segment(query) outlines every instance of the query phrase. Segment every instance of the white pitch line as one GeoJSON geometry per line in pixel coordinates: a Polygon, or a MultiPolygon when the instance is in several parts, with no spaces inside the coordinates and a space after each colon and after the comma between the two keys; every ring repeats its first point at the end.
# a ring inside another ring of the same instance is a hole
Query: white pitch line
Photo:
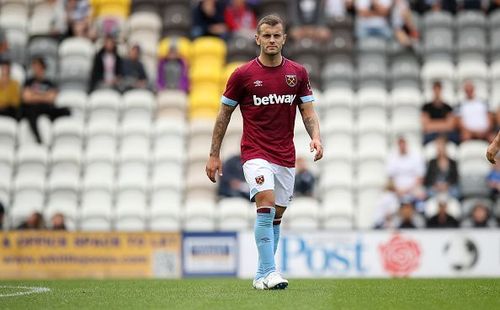
{"type": "Polygon", "coordinates": [[[20,296],[38,293],[42,293],[51,292],[50,288],[42,287],[36,287],[16,286],[0,286],[0,290],[1,288],[14,289],[19,289],[28,290],[26,291],[16,292],[8,294],[0,294],[0,298],[5,297],[9,297],[20,296]]]}

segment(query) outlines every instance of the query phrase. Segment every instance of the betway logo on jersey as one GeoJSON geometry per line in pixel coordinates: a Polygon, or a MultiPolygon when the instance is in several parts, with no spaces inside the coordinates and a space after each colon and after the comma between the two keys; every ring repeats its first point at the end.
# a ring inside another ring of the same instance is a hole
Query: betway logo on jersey
{"type": "Polygon", "coordinates": [[[262,105],[275,104],[289,104],[291,105],[294,101],[296,97],[296,95],[285,95],[269,94],[268,96],[260,97],[255,96],[257,95],[253,95],[253,101],[254,105],[258,106],[262,104],[262,105]]]}

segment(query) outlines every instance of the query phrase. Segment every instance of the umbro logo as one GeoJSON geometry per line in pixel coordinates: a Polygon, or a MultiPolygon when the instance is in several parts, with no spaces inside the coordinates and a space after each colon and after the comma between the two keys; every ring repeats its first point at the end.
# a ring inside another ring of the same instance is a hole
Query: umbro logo
{"type": "Polygon", "coordinates": [[[263,85],[263,81],[259,80],[257,80],[253,82],[255,87],[262,87],[263,85]]]}

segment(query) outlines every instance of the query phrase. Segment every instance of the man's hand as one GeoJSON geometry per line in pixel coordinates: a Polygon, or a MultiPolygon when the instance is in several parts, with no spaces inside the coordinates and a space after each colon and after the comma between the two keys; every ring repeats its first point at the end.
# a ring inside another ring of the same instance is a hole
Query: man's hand
{"type": "Polygon", "coordinates": [[[315,151],[314,161],[316,161],[320,160],[323,156],[323,148],[322,144],[320,140],[315,139],[310,142],[310,150],[311,152],[315,151]]]}
{"type": "Polygon", "coordinates": [[[219,157],[211,156],[210,156],[207,162],[206,167],[206,173],[209,179],[214,183],[216,182],[215,175],[216,177],[217,171],[220,177],[221,175],[222,177],[222,163],[219,157]]]}
{"type": "Polygon", "coordinates": [[[487,149],[486,156],[489,162],[493,164],[496,164],[496,162],[495,158],[499,150],[499,146],[497,145],[495,141],[493,141],[488,147],[487,149]]]}

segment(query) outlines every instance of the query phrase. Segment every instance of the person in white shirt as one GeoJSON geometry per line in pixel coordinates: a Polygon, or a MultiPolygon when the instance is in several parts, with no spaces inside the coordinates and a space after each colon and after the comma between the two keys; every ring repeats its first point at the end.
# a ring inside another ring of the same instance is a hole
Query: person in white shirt
{"type": "Polygon", "coordinates": [[[398,150],[389,157],[386,166],[387,173],[389,178],[394,184],[398,198],[411,196],[416,200],[424,200],[426,195],[423,185],[423,180],[425,173],[425,162],[422,154],[415,152],[409,150],[406,139],[400,135],[397,140],[398,150]]]}
{"type": "Polygon", "coordinates": [[[356,16],[357,14],[356,23],[356,35],[358,39],[360,39],[372,36],[376,36],[388,39],[392,39],[392,30],[389,24],[389,17],[391,12],[391,8],[393,4],[393,0],[356,0],[355,2],[356,16]]]}
{"type": "Polygon", "coordinates": [[[457,112],[459,129],[462,142],[473,139],[492,140],[493,117],[489,110],[488,104],[484,101],[476,97],[474,84],[470,81],[466,81],[463,87],[466,98],[460,105],[457,112]]]}

